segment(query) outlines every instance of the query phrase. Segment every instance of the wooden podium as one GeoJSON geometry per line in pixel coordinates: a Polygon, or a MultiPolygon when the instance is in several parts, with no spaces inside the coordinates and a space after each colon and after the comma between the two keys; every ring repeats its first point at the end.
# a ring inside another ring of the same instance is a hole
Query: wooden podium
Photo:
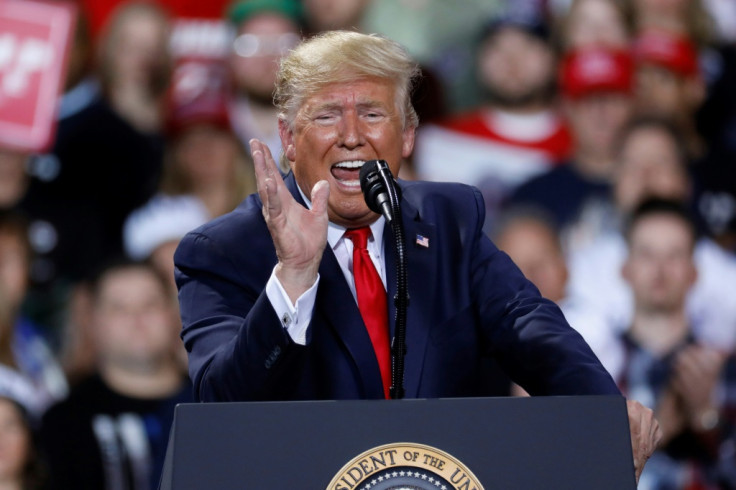
{"type": "Polygon", "coordinates": [[[294,489],[317,490],[445,489],[562,490],[578,489],[617,490],[636,489],[625,399],[617,396],[587,396],[583,397],[559,397],[390,400],[187,404],[177,406],[160,487],[164,490],[294,489]]]}

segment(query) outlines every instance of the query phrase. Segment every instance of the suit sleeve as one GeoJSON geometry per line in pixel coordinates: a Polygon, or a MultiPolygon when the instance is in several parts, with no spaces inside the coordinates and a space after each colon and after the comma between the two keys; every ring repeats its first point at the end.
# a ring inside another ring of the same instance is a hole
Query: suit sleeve
{"type": "Polygon", "coordinates": [[[471,287],[484,335],[486,354],[494,356],[510,377],[532,395],[565,395],[620,394],[616,384],[584,340],[567,322],[558,306],[541,296],[535,286],[526,278],[506,254],[498,249],[483,233],[484,207],[481,195],[476,189],[475,194],[478,218],[472,241],[471,287]]]}
{"type": "Polygon", "coordinates": [[[257,257],[263,267],[246,274],[239,270],[215,240],[202,233],[190,233],[181,242],[175,256],[176,274],[183,327],[182,338],[189,355],[189,369],[194,388],[195,399],[202,401],[280,400],[288,390],[294,363],[298,363],[304,347],[293,342],[277,316],[265,292],[265,285],[276,257],[257,257]],[[267,271],[261,278],[260,270],[267,271]]]}

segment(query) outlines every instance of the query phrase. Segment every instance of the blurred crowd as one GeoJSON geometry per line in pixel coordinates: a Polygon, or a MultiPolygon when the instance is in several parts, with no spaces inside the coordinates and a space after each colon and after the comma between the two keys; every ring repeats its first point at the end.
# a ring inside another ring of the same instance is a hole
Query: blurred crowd
{"type": "MultiPolygon", "coordinates": [[[[76,30],[70,51],[53,146],[44,154],[0,147],[0,489],[151,489],[157,486],[175,403],[193,400],[181,341],[172,256],[183,234],[231,210],[256,187],[247,141],[256,137],[281,154],[272,92],[278,59],[306,37],[337,28],[379,33],[404,44],[423,69],[412,97],[421,121],[413,157],[403,164],[400,178],[460,182],[478,187],[486,201],[486,231],[546,297],[556,302],[628,396],[654,409],[666,436],[641,477],[639,489],[736,489],[736,2],[729,0],[305,0],[121,1],[78,0],[76,30]]],[[[489,363],[488,395],[501,396],[520,393],[489,363]]]]}

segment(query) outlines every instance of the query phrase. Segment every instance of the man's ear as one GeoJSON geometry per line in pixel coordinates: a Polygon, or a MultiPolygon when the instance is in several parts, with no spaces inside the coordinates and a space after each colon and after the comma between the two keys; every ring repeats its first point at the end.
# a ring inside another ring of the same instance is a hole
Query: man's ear
{"type": "Polygon", "coordinates": [[[295,162],[296,157],[293,132],[288,122],[282,119],[279,119],[278,124],[280,137],[284,154],[284,155],[289,162],[295,162]]]}
{"type": "Polygon", "coordinates": [[[416,126],[408,126],[403,130],[402,141],[402,157],[406,159],[410,157],[413,151],[414,147],[416,131],[416,126]]]}

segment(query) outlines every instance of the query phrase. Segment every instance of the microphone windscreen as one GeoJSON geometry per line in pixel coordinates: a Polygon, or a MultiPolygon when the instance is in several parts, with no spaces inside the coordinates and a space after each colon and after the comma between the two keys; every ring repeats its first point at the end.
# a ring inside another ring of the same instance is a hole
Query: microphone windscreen
{"type": "Polygon", "coordinates": [[[379,177],[378,172],[378,160],[370,160],[365,162],[361,168],[359,173],[359,177],[361,188],[365,193],[366,187],[370,185],[375,179],[379,177]]]}
{"type": "Polygon", "coordinates": [[[360,170],[359,176],[361,188],[366,203],[371,210],[377,213],[382,213],[380,202],[384,200],[379,198],[379,194],[386,194],[385,186],[379,174],[379,166],[381,162],[377,160],[371,160],[364,163],[360,170]]]}

